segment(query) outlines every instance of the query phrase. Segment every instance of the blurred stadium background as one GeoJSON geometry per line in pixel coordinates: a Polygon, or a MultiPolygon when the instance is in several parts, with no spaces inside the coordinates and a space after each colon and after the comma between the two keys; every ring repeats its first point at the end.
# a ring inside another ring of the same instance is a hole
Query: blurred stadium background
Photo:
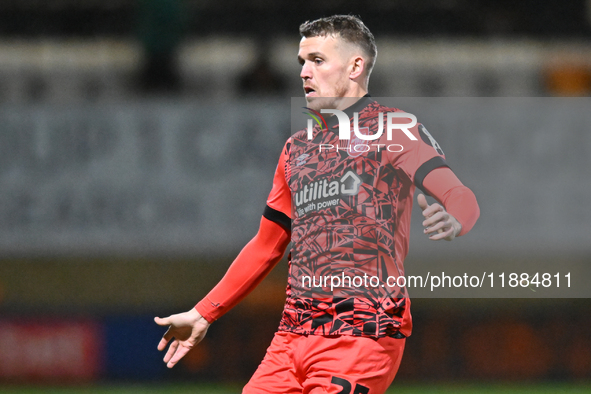
{"type": "MultiPolygon", "coordinates": [[[[407,267],[435,258],[443,267],[487,261],[507,266],[543,263],[561,267],[591,263],[590,194],[591,123],[589,116],[591,85],[591,0],[510,1],[474,0],[276,2],[268,0],[219,1],[165,0],[0,0],[0,391],[62,392],[70,385],[72,392],[114,389],[125,382],[128,392],[147,392],[146,383],[156,392],[213,392],[222,385],[235,383],[223,392],[236,392],[257,367],[278,324],[284,296],[286,265],[283,261],[250,297],[211,327],[206,340],[175,369],[167,371],[155,346],[163,332],[151,319],[191,308],[219,280],[237,252],[256,231],[281,146],[290,133],[290,97],[302,96],[297,55],[299,23],[340,12],[360,15],[376,36],[379,56],[369,89],[373,96],[426,97],[561,97],[573,106],[540,106],[540,115],[553,113],[569,122],[531,129],[525,117],[514,130],[482,131],[481,125],[460,123],[452,130],[429,129],[442,145],[459,177],[477,193],[482,211],[481,221],[470,235],[451,245],[432,245],[423,239],[415,221],[407,267]]],[[[405,392],[461,392],[464,383],[473,392],[543,392],[588,392],[591,373],[591,304],[588,299],[417,299],[413,300],[414,327],[396,383],[405,392]]]]}

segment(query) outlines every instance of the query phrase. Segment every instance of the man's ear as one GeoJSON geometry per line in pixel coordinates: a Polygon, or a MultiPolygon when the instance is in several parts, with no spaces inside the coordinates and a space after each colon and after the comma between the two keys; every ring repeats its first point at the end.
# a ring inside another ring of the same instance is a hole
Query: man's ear
{"type": "Polygon", "coordinates": [[[357,55],[352,58],[351,69],[349,76],[350,79],[353,80],[357,79],[361,76],[362,76],[365,70],[365,65],[366,67],[365,60],[359,55],[357,55]]]}

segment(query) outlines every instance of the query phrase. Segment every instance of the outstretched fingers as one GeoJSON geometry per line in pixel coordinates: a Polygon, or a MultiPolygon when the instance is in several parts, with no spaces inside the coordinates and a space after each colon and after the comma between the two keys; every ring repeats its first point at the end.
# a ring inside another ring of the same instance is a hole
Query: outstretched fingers
{"type": "Polygon", "coordinates": [[[160,341],[158,344],[157,348],[159,351],[163,351],[166,347],[168,343],[170,340],[170,338],[168,338],[168,339],[164,336],[160,341]]]}
{"type": "Polygon", "coordinates": [[[167,361],[167,368],[171,368],[179,362],[191,349],[192,348],[182,344],[180,344],[175,348],[176,350],[169,360],[165,360],[166,363],[167,361]]]}
{"type": "MultiPolygon", "coordinates": [[[[171,327],[169,327],[158,344],[157,348],[159,351],[163,351],[166,347],[169,342],[173,337],[174,336],[172,332],[171,327]]],[[[158,319],[161,321],[165,319],[155,318],[156,323],[160,325],[165,325],[159,323],[158,319]]]]}
{"type": "Polygon", "coordinates": [[[172,341],[163,360],[164,360],[165,363],[168,363],[173,357],[179,346],[179,341],[180,340],[176,339],[172,341]]]}

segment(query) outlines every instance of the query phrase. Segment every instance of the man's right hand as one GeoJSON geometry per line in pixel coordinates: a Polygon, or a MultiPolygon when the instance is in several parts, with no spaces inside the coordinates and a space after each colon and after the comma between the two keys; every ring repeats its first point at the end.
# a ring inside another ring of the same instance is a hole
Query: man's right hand
{"type": "Polygon", "coordinates": [[[158,350],[163,351],[169,342],[174,338],[164,358],[164,362],[167,363],[167,367],[171,368],[175,365],[196,345],[203,339],[210,324],[207,320],[200,315],[195,308],[186,312],[172,315],[168,317],[164,318],[155,317],[155,322],[161,326],[168,326],[168,329],[161,340],[158,345],[158,350]]]}

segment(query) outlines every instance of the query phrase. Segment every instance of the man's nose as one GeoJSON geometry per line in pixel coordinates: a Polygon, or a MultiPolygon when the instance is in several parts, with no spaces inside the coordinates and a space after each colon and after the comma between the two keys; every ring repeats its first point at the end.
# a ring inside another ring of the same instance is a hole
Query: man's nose
{"type": "Polygon", "coordinates": [[[300,73],[300,77],[305,80],[309,79],[312,77],[311,72],[311,67],[310,67],[308,62],[305,62],[302,66],[301,72],[300,73]]]}

